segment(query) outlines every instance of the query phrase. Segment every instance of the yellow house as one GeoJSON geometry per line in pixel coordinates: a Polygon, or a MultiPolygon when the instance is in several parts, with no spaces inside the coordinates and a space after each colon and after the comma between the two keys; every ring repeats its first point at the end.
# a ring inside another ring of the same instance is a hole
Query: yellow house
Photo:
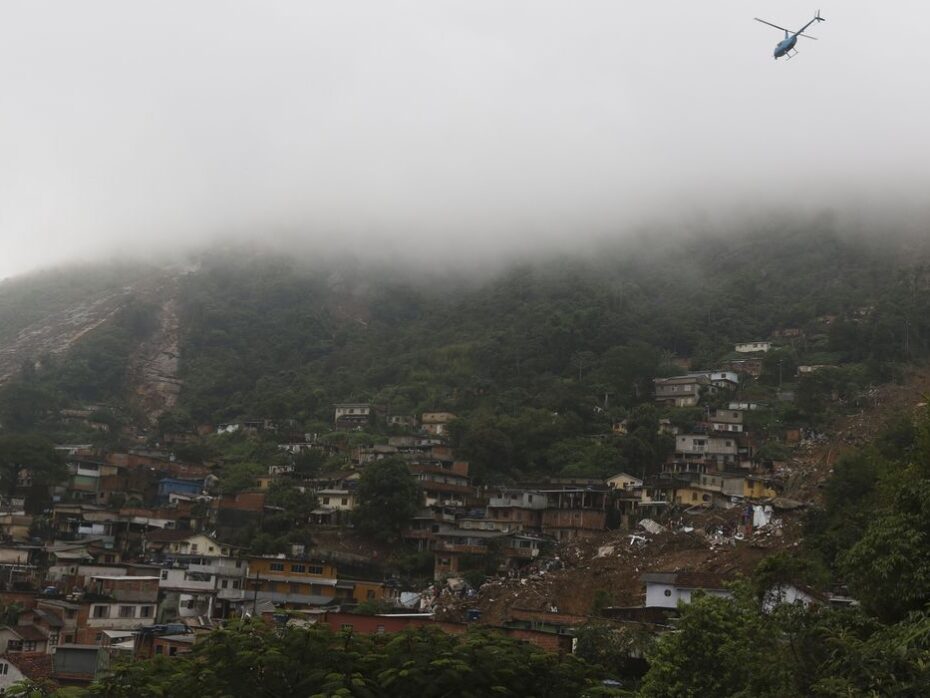
{"type": "Polygon", "coordinates": [[[357,580],[340,580],[337,575],[337,569],[333,564],[317,561],[279,556],[275,557],[249,557],[249,578],[246,586],[249,592],[256,593],[259,599],[267,599],[276,604],[291,608],[327,605],[338,601],[359,603],[384,599],[387,595],[387,588],[380,582],[357,580]]]}
{"type": "Polygon", "coordinates": [[[611,489],[630,490],[643,486],[643,480],[627,473],[621,472],[607,479],[606,483],[611,489]]]}
{"type": "Polygon", "coordinates": [[[678,504],[684,506],[699,506],[707,508],[712,507],[713,501],[713,496],[711,492],[694,486],[683,486],[675,489],[674,501],[678,504]]]}
{"type": "Polygon", "coordinates": [[[777,494],[775,490],[766,484],[764,480],[757,478],[747,477],[744,482],[744,497],[751,499],[763,499],[775,497],[777,494]]]}

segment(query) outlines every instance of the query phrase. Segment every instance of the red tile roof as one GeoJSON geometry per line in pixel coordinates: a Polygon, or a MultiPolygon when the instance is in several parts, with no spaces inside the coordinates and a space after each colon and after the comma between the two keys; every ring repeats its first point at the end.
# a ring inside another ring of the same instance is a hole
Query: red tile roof
{"type": "Polygon", "coordinates": [[[53,671],[53,656],[43,652],[23,652],[19,653],[12,653],[1,655],[2,659],[17,667],[24,676],[35,681],[43,679],[49,679],[53,671]]]}

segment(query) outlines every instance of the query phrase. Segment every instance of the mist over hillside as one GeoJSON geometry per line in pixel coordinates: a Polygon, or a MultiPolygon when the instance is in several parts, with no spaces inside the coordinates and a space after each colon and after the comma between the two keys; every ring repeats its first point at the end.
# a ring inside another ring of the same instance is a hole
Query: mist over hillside
{"type": "Polygon", "coordinates": [[[841,230],[835,215],[825,214],[803,222],[786,216],[746,233],[736,226],[714,233],[686,231],[654,238],[644,236],[563,253],[541,251],[523,261],[501,259],[487,267],[327,253],[318,255],[251,244],[204,249],[169,268],[124,264],[92,266],[34,275],[0,285],[0,312],[3,318],[0,352],[8,382],[26,365],[54,405],[118,401],[130,419],[151,425],[158,419],[179,429],[250,416],[296,420],[308,429],[327,429],[335,402],[372,401],[400,414],[443,408],[465,415],[512,414],[531,408],[572,416],[577,434],[593,431],[648,398],[654,376],[715,367],[732,352],[734,343],[767,338],[786,327],[804,330],[806,344],[785,346],[781,361],[860,365],[848,386],[888,379],[893,364],[925,355],[930,347],[929,280],[923,241],[907,232],[884,236],[841,230]]]}

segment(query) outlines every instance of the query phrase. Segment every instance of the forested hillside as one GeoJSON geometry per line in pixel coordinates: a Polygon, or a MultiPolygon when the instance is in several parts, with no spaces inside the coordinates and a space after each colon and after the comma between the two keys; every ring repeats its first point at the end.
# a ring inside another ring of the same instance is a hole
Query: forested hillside
{"type": "Polygon", "coordinates": [[[799,231],[780,237],[764,235],[695,239],[658,251],[622,244],[595,256],[562,257],[515,265],[490,278],[424,276],[374,268],[322,269],[283,259],[205,259],[202,272],[186,277],[183,292],[183,405],[199,420],[232,418],[245,413],[329,421],[333,401],[363,399],[383,403],[395,412],[438,407],[469,410],[484,405],[507,410],[525,406],[579,410],[590,409],[591,397],[610,393],[612,401],[631,405],[655,373],[669,370],[672,357],[690,357],[694,368],[710,367],[738,341],[768,337],[778,327],[805,327],[827,314],[840,317],[821,338],[822,349],[839,360],[888,361],[903,358],[905,322],[910,322],[910,351],[925,352],[930,332],[923,293],[930,279],[923,266],[904,276],[894,254],[819,231],[799,231]]]}
{"type": "MultiPolygon", "coordinates": [[[[765,356],[760,386],[785,382],[798,389],[799,401],[782,407],[781,419],[821,419],[823,391],[849,398],[872,383],[891,379],[896,363],[926,354],[930,343],[930,268],[900,240],[891,236],[883,246],[841,235],[822,222],[753,233],[669,237],[660,244],[647,240],[618,242],[572,255],[544,255],[491,272],[466,268],[444,271],[443,262],[424,270],[350,261],[329,262],[244,250],[204,251],[197,270],[180,275],[170,287],[179,313],[181,393],[177,407],[162,418],[162,429],[176,431],[243,417],[293,419],[304,431],[324,431],[331,425],[333,402],[370,401],[397,415],[444,408],[460,416],[453,439],[479,471],[491,467],[481,452],[495,452],[495,468],[520,472],[585,468],[578,437],[607,431],[618,418],[653,419],[654,415],[630,412],[650,398],[653,377],[718,366],[739,341],[765,339],[788,327],[804,334],[765,356]],[[795,367],[802,362],[837,367],[794,386],[795,367]]],[[[24,388],[41,398],[36,408],[103,402],[123,405],[127,418],[134,419],[129,362],[156,322],[156,309],[145,293],[127,293],[109,321],[80,340],[69,354],[25,375],[5,389],[21,405],[24,388]]],[[[8,329],[102,289],[112,289],[133,270],[106,268],[91,273],[48,275],[4,287],[0,307],[8,329]]],[[[649,442],[627,448],[661,450],[661,444],[649,442]]]]}

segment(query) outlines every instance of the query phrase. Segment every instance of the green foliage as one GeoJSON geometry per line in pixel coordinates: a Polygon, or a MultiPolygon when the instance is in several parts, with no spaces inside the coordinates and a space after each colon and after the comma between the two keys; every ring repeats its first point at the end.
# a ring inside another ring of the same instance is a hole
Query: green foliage
{"type": "Polygon", "coordinates": [[[802,585],[820,589],[829,583],[829,573],[819,560],[812,556],[800,555],[796,552],[780,551],[763,559],[756,567],[753,573],[751,583],[756,597],[760,602],[765,600],[767,596],[772,590],[789,585],[802,585]]]}
{"type": "Polygon", "coordinates": [[[280,479],[272,482],[269,488],[266,501],[268,505],[283,508],[282,512],[267,516],[264,525],[266,531],[286,532],[307,525],[311,513],[317,506],[316,496],[310,491],[301,491],[290,479],[280,479]]]}
{"type": "Polygon", "coordinates": [[[595,685],[597,672],[572,656],[562,657],[496,635],[474,632],[457,637],[426,628],[392,635],[361,636],[349,633],[335,635],[324,628],[274,630],[261,624],[235,624],[214,632],[188,656],[122,665],[87,689],[90,698],[117,698],[167,696],[174,698],[229,698],[260,696],[352,696],[360,698],[420,697],[433,698],[456,695],[465,698],[481,698],[492,695],[520,697],[576,698],[595,685]]]}
{"type": "Polygon", "coordinates": [[[219,474],[220,480],[219,490],[223,494],[235,494],[256,487],[257,478],[267,475],[268,470],[266,466],[250,462],[236,462],[225,464],[219,474]]]}
{"type": "Polygon", "coordinates": [[[48,487],[61,481],[67,477],[68,472],[64,463],[55,451],[52,443],[42,436],[34,435],[9,434],[0,436],[0,489],[10,498],[18,491],[20,471],[26,469],[32,486],[27,493],[27,510],[31,513],[41,511],[49,500],[48,487]]]}
{"type": "Polygon", "coordinates": [[[909,612],[923,609],[930,601],[930,480],[916,479],[912,482],[906,482],[897,490],[890,509],[877,516],[873,516],[861,539],[840,556],[840,566],[853,592],[870,611],[886,621],[902,620],[909,612]]]}
{"type": "Polygon", "coordinates": [[[655,640],[654,636],[650,631],[629,626],[623,627],[605,621],[592,621],[578,628],[576,632],[575,656],[592,665],[599,666],[610,676],[627,679],[641,675],[643,663],[639,658],[651,651],[655,640]]]}
{"type": "Polygon", "coordinates": [[[777,636],[773,636],[766,619],[744,592],[734,600],[702,595],[694,596],[690,604],[681,606],[681,616],[674,631],[661,637],[648,657],[650,668],[644,679],[640,693],[643,698],[688,698],[702,696],[767,696],[771,697],[793,695],[788,668],[791,660],[786,656],[786,648],[777,636]]]}
{"type": "MultiPolygon", "coordinates": [[[[825,337],[816,350],[830,349],[837,363],[903,360],[903,321],[908,320],[912,353],[926,351],[930,329],[927,294],[916,293],[928,272],[915,268],[904,284],[894,255],[833,233],[828,220],[802,227],[780,226],[777,237],[764,233],[681,240],[657,253],[639,245],[604,247],[595,259],[561,258],[514,266],[481,281],[419,275],[418,282],[375,266],[303,265],[290,259],[212,254],[199,273],[186,276],[182,285],[184,405],[199,421],[218,421],[246,414],[297,418],[306,423],[332,423],[332,402],[360,399],[379,401],[394,411],[413,412],[442,406],[462,415],[483,408],[504,416],[528,408],[579,416],[585,433],[604,423],[605,414],[593,409],[608,395],[611,407],[628,409],[649,398],[653,376],[675,371],[674,356],[691,357],[696,368],[713,367],[740,339],[767,337],[775,327],[794,326],[825,337]],[[841,319],[830,326],[816,320],[828,312],[841,319]]],[[[784,351],[783,375],[787,380],[808,347],[805,340],[784,351]]]]}
{"type": "Polygon", "coordinates": [[[359,480],[357,491],[358,504],[354,514],[354,522],[360,532],[379,540],[389,540],[396,539],[418,510],[421,498],[416,482],[405,461],[398,459],[382,459],[368,465],[359,480]]]}

